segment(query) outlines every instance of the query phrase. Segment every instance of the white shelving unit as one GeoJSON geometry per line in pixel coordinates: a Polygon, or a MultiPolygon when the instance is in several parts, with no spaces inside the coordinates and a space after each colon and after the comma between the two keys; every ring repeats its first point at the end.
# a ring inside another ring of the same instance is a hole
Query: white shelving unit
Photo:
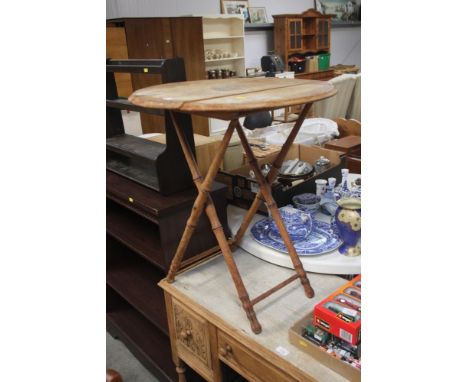
{"type": "MultiPolygon", "coordinates": [[[[236,76],[245,76],[244,24],[244,19],[242,15],[223,15],[202,15],[204,48],[205,51],[209,49],[219,49],[237,55],[236,57],[230,57],[207,60],[205,60],[205,71],[216,69],[225,69],[236,72],[236,76]]],[[[209,125],[210,136],[221,134],[228,128],[228,122],[210,118],[209,125]]]]}

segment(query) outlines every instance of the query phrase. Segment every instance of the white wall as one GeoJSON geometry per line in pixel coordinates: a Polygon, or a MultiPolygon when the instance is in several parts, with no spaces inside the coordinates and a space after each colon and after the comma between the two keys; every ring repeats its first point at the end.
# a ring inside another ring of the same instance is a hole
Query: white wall
{"type": "MultiPolygon", "coordinates": [[[[106,0],[106,18],[131,17],[163,17],[189,15],[214,14],[220,13],[220,0],[106,0]]],[[[331,64],[353,64],[361,66],[361,27],[348,27],[346,28],[332,28],[331,37],[331,64]]],[[[274,49],[273,31],[247,31],[245,40],[246,66],[252,67],[260,66],[260,58],[274,49]]],[[[314,0],[290,0],[286,1],[270,0],[249,0],[250,6],[266,7],[269,21],[273,21],[271,15],[285,13],[300,13],[314,6],[314,0]]]]}
{"type": "MultiPolygon", "coordinates": [[[[220,13],[220,0],[106,0],[106,18],[129,17],[135,17],[178,16],[192,14],[204,14],[202,13],[215,14],[220,13]]],[[[288,13],[299,13],[314,6],[314,0],[290,0],[286,1],[270,0],[249,0],[249,5],[253,7],[266,7],[269,19],[272,22],[271,14],[288,13]]]]}

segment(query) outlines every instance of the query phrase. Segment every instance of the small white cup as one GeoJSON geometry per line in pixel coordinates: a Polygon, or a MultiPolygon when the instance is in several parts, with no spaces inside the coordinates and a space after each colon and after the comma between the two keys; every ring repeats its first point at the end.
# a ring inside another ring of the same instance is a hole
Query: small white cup
{"type": "Polygon", "coordinates": [[[316,186],[316,193],[317,197],[321,198],[324,193],[325,193],[326,189],[327,181],[324,179],[317,179],[315,180],[316,186]]]}

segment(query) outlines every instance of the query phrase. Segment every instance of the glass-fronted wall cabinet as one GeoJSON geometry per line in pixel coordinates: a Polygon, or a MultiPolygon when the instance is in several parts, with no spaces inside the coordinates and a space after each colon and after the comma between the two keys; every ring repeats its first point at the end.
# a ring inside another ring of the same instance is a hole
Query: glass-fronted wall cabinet
{"type": "MultiPolygon", "coordinates": [[[[310,9],[300,14],[287,14],[273,15],[274,23],[274,35],[275,53],[279,55],[287,66],[293,56],[296,64],[302,55],[307,56],[330,52],[331,15],[325,15],[313,9],[310,9]]],[[[290,67],[289,69],[293,70],[297,73],[296,69],[290,67]]],[[[298,66],[302,65],[299,62],[298,66]]]]}

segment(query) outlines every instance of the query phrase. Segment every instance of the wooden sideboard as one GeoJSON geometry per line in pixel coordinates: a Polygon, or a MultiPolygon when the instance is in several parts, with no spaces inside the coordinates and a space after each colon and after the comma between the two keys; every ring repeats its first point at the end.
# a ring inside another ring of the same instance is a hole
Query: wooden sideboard
{"type": "MultiPolygon", "coordinates": [[[[175,382],[178,378],[172,363],[168,328],[163,291],[155,284],[165,276],[195,199],[195,190],[188,190],[168,196],[161,195],[155,191],[107,170],[106,177],[106,195],[107,199],[106,218],[106,291],[107,299],[106,313],[107,329],[111,335],[122,340],[132,353],[162,382],[175,382]]],[[[187,263],[200,260],[216,246],[216,241],[206,216],[202,216],[201,223],[189,245],[187,263]]],[[[223,185],[218,184],[213,187],[212,195],[223,225],[227,231],[226,201],[224,195],[227,188],[223,185]]],[[[196,382],[202,379],[191,370],[187,370],[190,382],[196,382]]]]}
{"type": "MultiPolygon", "coordinates": [[[[183,272],[177,276],[175,282],[171,284],[164,279],[159,284],[164,290],[173,360],[179,377],[179,382],[185,382],[184,370],[186,364],[209,382],[232,381],[227,375],[228,370],[234,370],[242,377],[235,380],[258,382],[280,382],[347,381],[343,377],[292,345],[288,342],[288,329],[299,319],[312,311],[313,306],[347,281],[332,275],[307,274],[316,294],[313,299],[306,298],[300,284],[292,283],[256,305],[257,317],[262,322],[263,332],[256,336],[250,329],[250,325],[238,300],[232,280],[221,256],[217,256],[205,262],[183,272]]],[[[233,254],[250,294],[254,297],[279,281],[292,275],[295,271],[267,263],[249,254],[241,249],[236,249],[233,254]]]]}

